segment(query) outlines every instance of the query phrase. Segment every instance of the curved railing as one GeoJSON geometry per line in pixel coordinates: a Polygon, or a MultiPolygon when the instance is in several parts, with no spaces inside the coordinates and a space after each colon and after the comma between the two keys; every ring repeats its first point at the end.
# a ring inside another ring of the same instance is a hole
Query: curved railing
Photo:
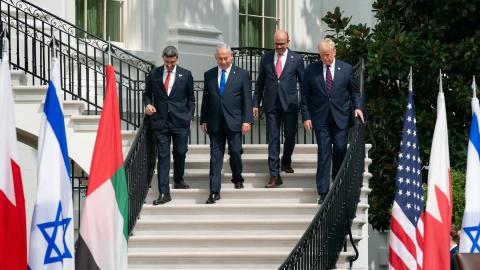
{"type": "Polygon", "coordinates": [[[284,262],[279,269],[283,270],[292,269],[299,269],[303,270],[316,269],[330,269],[334,268],[340,254],[347,240],[346,236],[348,235],[358,206],[363,178],[365,151],[364,124],[357,119],[354,127],[352,128],[347,153],[345,158],[329,192],[324,202],[319,209],[312,222],[296,246],[284,262]]]}
{"type": "MultiPolygon", "coordinates": [[[[102,107],[106,84],[105,79],[105,67],[108,62],[107,41],[88,32],[27,1],[19,0],[0,0],[1,23],[5,26],[10,34],[9,43],[9,54],[12,67],[24,71],[30,78],[30,82],[34,84],[46,84],[49,79],[51,51],[49,46],[52,42],[52,37],[55,37],[58,55],[60,60],[61,86],[66,100],[80,100],[86,103],[86,114],[99,114],[102,107]]],[[[112,44],[111,57],[111,63],[115,68],[119,94],[119,106],[123,129],[135,129],[139,127],[143,116],[142,93],[145,86],[144,81],[153,64],[138,57],[112,44]]]]}

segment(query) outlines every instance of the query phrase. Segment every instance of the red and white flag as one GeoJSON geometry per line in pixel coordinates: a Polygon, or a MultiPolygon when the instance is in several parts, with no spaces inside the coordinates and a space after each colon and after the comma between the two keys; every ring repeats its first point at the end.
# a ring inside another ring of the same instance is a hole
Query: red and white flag
{"type": "Polygon", "coordinates": [[[13,100],[9,64],[8,53],[5,52],[0,63],[0,165],[0,269],[27,269],[26,219],[25,204],[21,175],[16,148],[17,142],[13,100]]]}
{"type": "Polygon", "coordinates": [[[423,269],[447,270],[450,269],[450,234],[452,211],[452,203],[449,152],[447,123],[444,94],[442,88],[441,71],[440,74],[440,87],[437,102],[437,116],[432,143],[430,155],[428,182],[428,192],[426,208],[424,216],[424,258],[423,269]]]}

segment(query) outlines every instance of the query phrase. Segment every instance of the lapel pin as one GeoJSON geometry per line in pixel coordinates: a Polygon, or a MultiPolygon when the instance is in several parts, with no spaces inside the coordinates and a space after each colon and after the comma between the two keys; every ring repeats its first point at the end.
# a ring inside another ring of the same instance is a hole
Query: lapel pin
{"type": "Polygon", "coordinates": [[[339,70],[340,70],[340,67],[336,68],[339,70]]]}
{"type": "Polygon", "coordinates": [[[178,74],[178,77],[182,77],[183,75],[182,74],[178,74]]]}

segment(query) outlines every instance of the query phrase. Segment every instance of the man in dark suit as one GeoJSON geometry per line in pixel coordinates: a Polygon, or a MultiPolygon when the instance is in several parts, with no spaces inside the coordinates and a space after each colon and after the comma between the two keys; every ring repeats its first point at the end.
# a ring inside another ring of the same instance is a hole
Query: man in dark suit
{"type": "Polygon", "coordinates": [[[252,112],[251,83],[247,71],[232,65],[233,55],[230,47],[225,44],[221,44],[216,48],[215,57],[218,66],[211,69],[204,73],[204,86],[201,110],[201,123],[203,132],[208,133],[210,140],[211,155],[210,164],[210,195],[206,202],[208,204],[212,204],[220,199],[221,177],[226,140],[228,143],[229,160],[233,177],[232,181],[236,189],[243,189],[242,165],[241,156],[243,152],[242,147],[242,135],[249,132],[253,121],[252,112]]]}
{"type": "Polygon", "coordinates": [[[353,124],[353,115],[360,118],[363,122],[362,103],[361,96],[355,79],[353,67],[349,64],[335,58],[335,44],[332,40],[327,38],[318,45],[321,61],[308,65],[305,75],[302,91],[302,100],[301,105],[304,127],[308,130],[314,129],[318,147],[317,154],[317,166],[316,181],[319,197],[318,204],[322,203],[329,189],[330,175],[331,170],[333,180],[336,176],[346,153],[349,127],[353,124]],[[355,110],[352,114],[352,106],[355,110]]]}
{"type": "Polygon", "coordinates": [[[270,177],[265,187],[268,188],[277,187],[283,183],[280,174],[280,160],[279,156],[280,148],[280,133],[282,122],[285,139],[284,142],[283,155],[281,161],[281,170],[287,173],[293,173],[294,171],[291,165],[292,161],[291,157],[293,153],[295,144],[295,136],[297,128],[298,114],[298,105],[297,82],[302,83],[305,70],[302,56],[288,49],[289,38],[288,33],[283,30],[277,30],[274,35],[274,42],[275,50],[270,52],[265,53],[260,62],[259,71],[253,97],[253,116],[258,119],[258,108],[261,102],[266,116],[268,151],[268,164],[270,177]]]}
{"type": "Polygon", "coordinates": [[[195,107],[195,100],[193,86],[193,78],[190,71],[183,68],[177,65],[178,53],[176,48],[172,46],[167,46],[163,51],[162,57],[165,65],[153,69],[146,78],[146,88],[143,96],[143,100],[145,107],[145,113],[151,117],[153,134],[155,140],[157,145],[158,154],[157,173],[158,179],[159,197],[153,201],[153,205],[163,204],[171,200],[169,185],[170,157],[170,144],[173,140],[174,177],[174,188],[179,189],[188,189],[189,187],[184,181],[185,158],[188,150],[188,139],[190,126],[195,107]]]}

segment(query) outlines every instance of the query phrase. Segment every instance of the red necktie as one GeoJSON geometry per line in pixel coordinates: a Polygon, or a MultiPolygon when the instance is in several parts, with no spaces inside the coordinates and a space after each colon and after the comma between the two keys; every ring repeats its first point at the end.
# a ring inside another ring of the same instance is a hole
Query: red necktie
{"type": "Polygon", "coordinates": [[[281,58],[282,54],[278,54],[278,55],[275,68],[276,70],[276,74],[279,79],[282,71],[282,65],[281,58]]]}
{"type": "Polygon", "coordinates": [[[332,94],[333,82],[331,73],[330,69],[330,65],[327,65],[326,68],[326,78],[325,83],[327,92],[330,96],[332,94]]]}
{"type": "Polygon", "coordinates": [[[167,75],[165,80],[164,85],[167,96],[168,96],[168,90],[170,78],[170,73],[172,72],[168,71],[167,70],[167,75]]]}

